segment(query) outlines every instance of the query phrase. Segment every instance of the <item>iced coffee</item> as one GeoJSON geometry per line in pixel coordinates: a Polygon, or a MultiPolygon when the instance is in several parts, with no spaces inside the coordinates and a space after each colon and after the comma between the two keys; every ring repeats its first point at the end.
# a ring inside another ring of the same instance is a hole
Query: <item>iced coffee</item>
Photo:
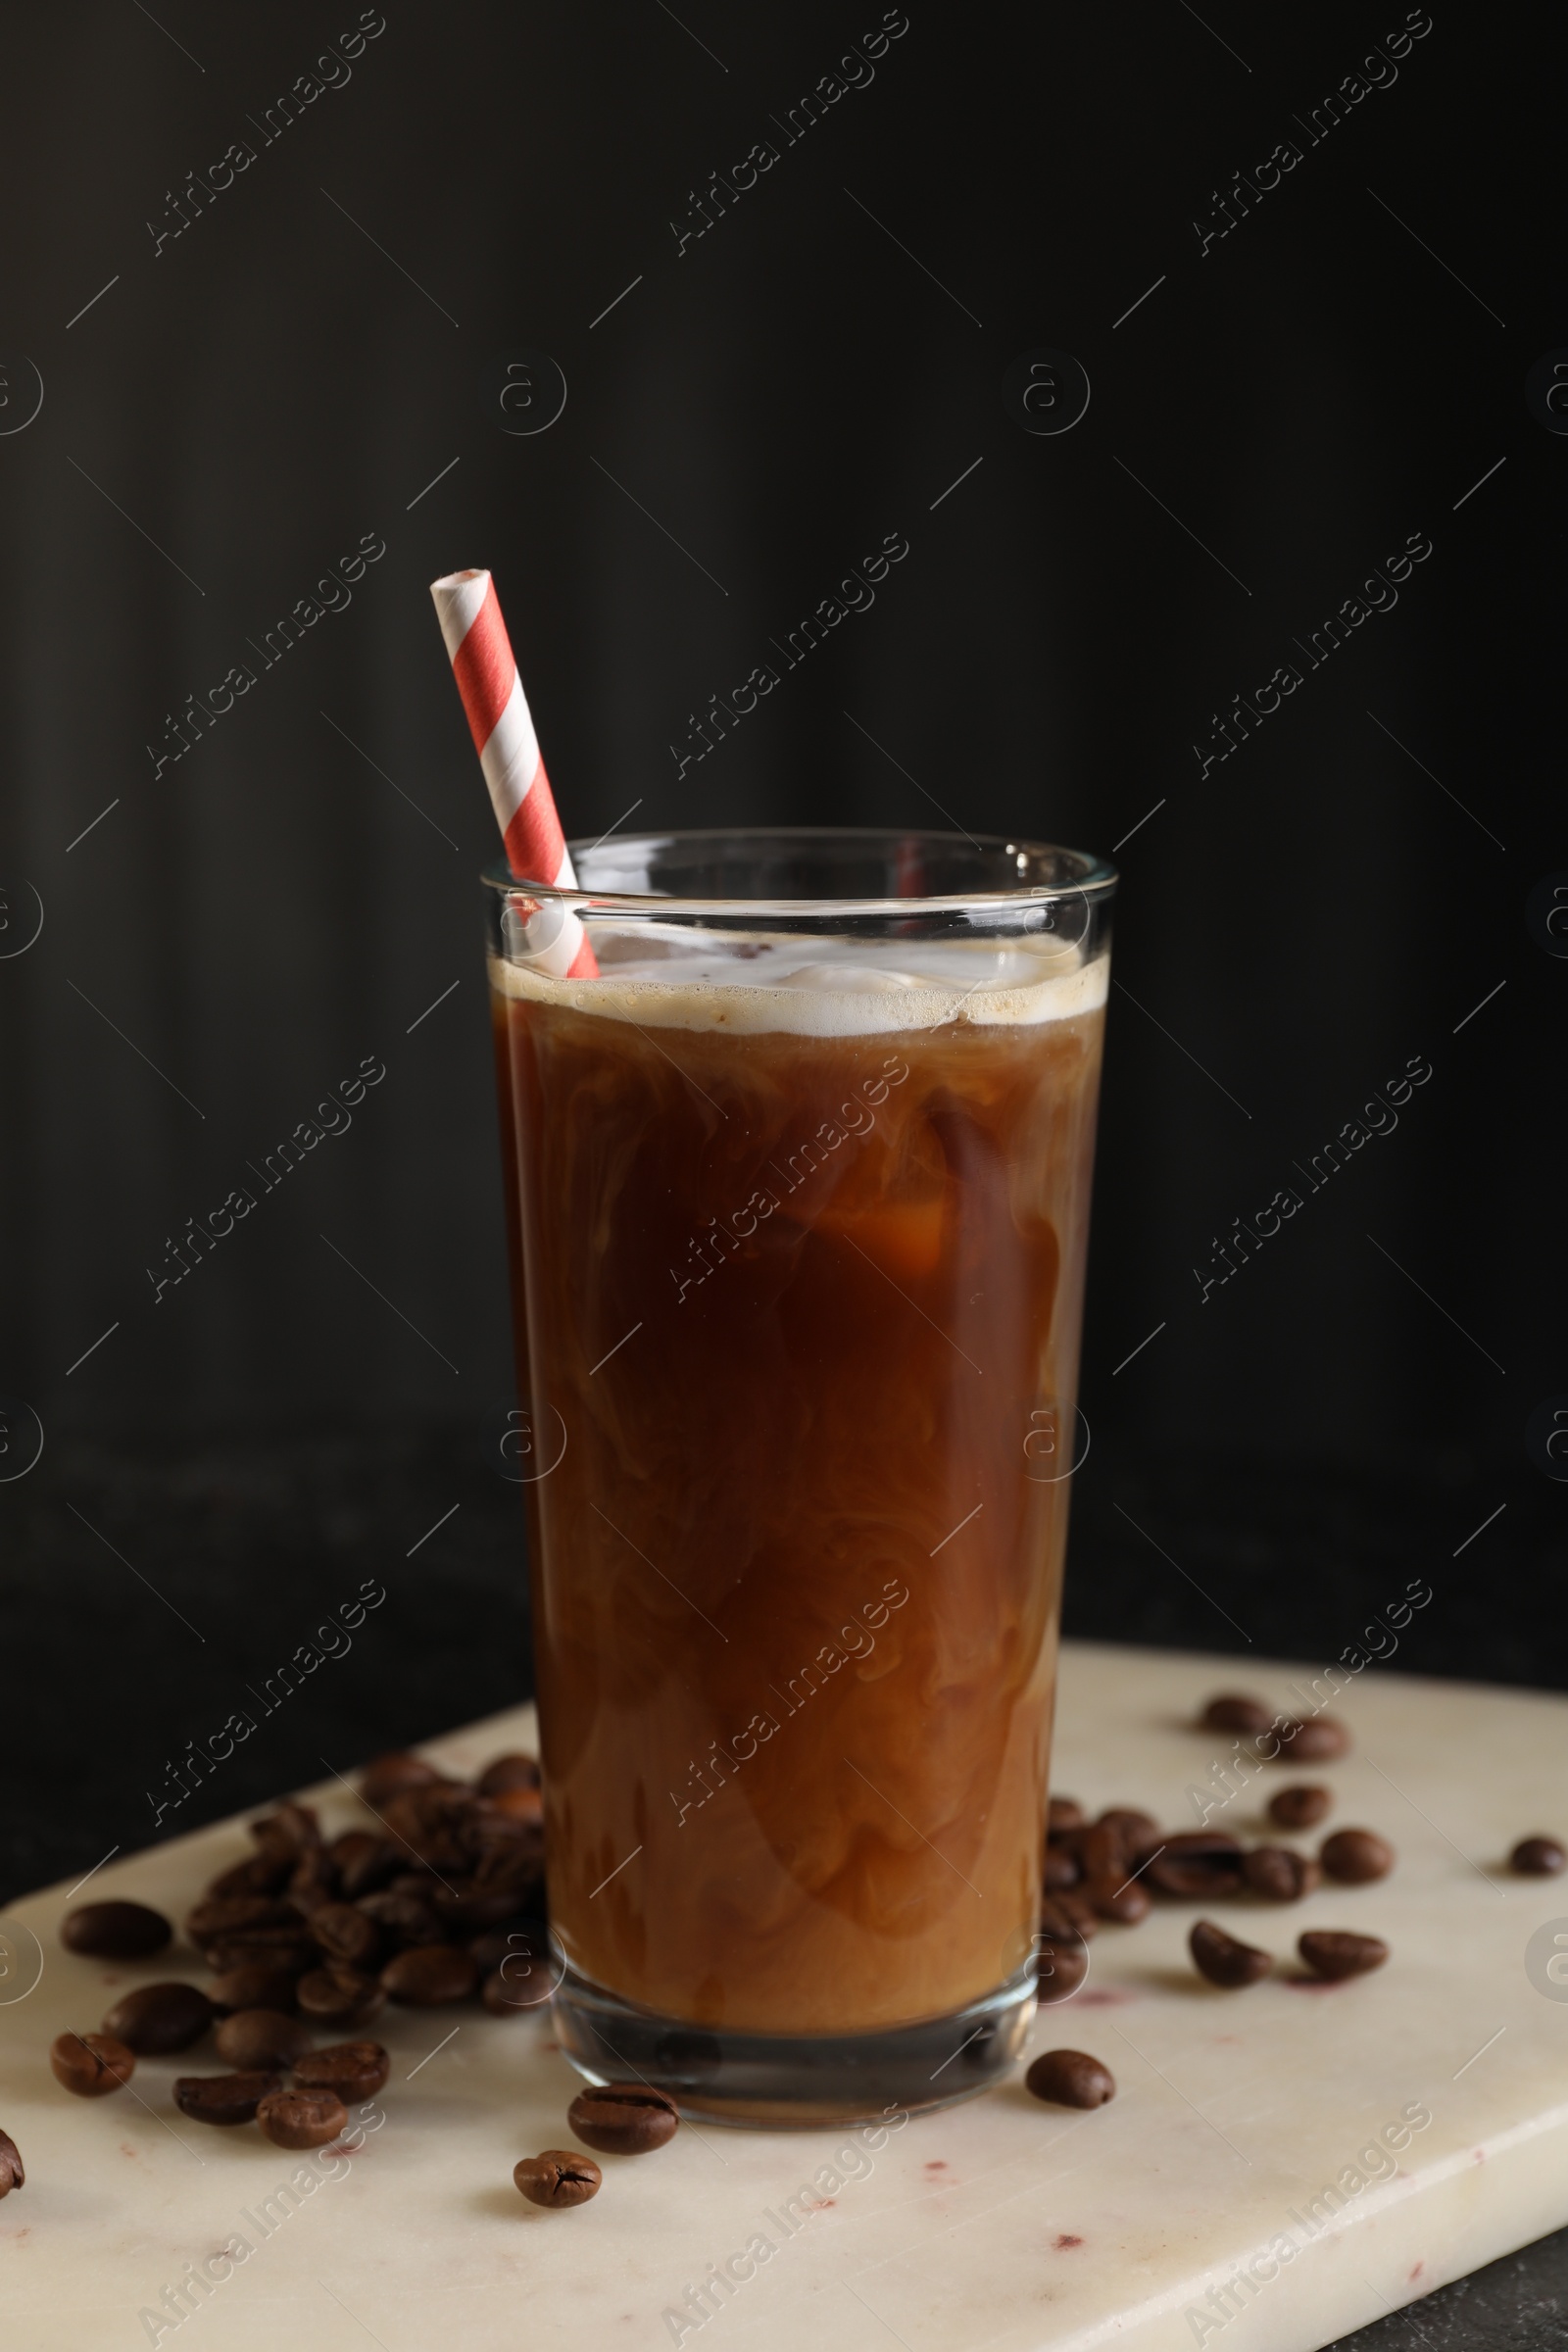
{"type": "Polygon", "coordinates": [[[950,2023],[979,2016],[992,2044],[1019,2033],[1040,1892],[1057,1604],[1077,1421],[1073,1407],[1107,959],[1103,869],[1006,899],[985,872],[971,909],[927,910],[888,845],[891,911],[804,915],[799,899],[652,919],[628,893],[588,914],[601,976],[573,983],[541,976],[498,883],[490,969],[516,1254],[518,1353],[533,1425],[560,1459],[531,1489],[534,1632],[549,1819],[550,1918],[562,1959],[567,2048],[623,2029],[710,2082],[710,2112],[725,2113],[725,2069],[751,2051],[761,2113],[789,2100],[790,2052],[870,2053],[937,2049],[950,2023]]]}

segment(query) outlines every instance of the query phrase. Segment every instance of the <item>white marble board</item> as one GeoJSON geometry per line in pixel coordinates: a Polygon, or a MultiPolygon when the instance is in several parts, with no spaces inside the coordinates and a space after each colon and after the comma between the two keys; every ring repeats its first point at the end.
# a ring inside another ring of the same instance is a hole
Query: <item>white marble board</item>
{"type": "MultiPolygon", "coordinates": [[[[175,2072],[217,2071],[211,2055],[140,2063],[130,2097],[83,2103],[55,2085],[44,2053],[58,2031],[90,2029],[127,1984],[201,1970],[189,1956],[116,1967],[63,1951],[64,1886],[24,1898],[0,1921],[14,1971],[0,1996],[0,2122],[24,2151],[28,2182],[0,2205],[0,2338],[7,2352],[129,2352],[154,2340],[191,2352],[336,2352],[374,2341],[386,2352],[652,2352],[676,2340],[713,2352],[1160,2352],[1221,2342],[1224,2352],[1305,2352],[1568,2221],[1568,2002],[1544,1991],[1538,1932],[1568,1931],[1568,1884],[1510,1877],[1502,1858],[1521,1834],[1568,1830],[1568,1699],[1369,1672],[1343,1696],[1356,1750],[1311,1775],[1336,1787],[1335,1824],[1378,1828],[1398,1849],[1396,1875],[1371,1887],[1323,1889],[1298,1906],[1232,1906],[1217,1915],[1287,1959],[1302,1927],[1348,1927],[1385,1936],[1394,1957],[1376,1977],[1310,1991],[1279,1975],[1240,1994],[1212,1990],[1192,1972],[1184,1942],[1196,1906],[1162,1906],[1138,1930],[1102,1929],[1084,1992],[1039,2014],[1029,2046],[1090,2049],[1117,2076],[1117,2099],[1083,2116],[1040,2105],[1014,2082],[988,2096],[910,2124],[876,2153],[834,2165],[845,2135],[758,2133],[686,2127],[664,2152],[605,2163],[603,2192],[580,2210],[540,2213],[510,2184],[517,2156],[562,2143],[576,2079],[551,2043],[547,2019],[388,2010],[375,2029],[395,2054],[381,2127],[315,2187],[253,2228],[295,2165],[253,2130],[210,2131],[180,2118],[168,2095],[175,2072]],[[700,2327],[664,2315],[760,2232],[780,2241],[700,2327]],[[174,2326],[161,2297],[237,2232],[253,2250],[174,2326]],[[1356,2162],[1410,2108],[1431,2115],[1396,2155],[1356,2162]],[[813,2210],[788,2238],[768,2221],[806,2183],[813,2210]],[[34,1947],[42,1976],[18,1998],[34,1947]]],[[[1188,1785],[1206,1780],[1216,1743],[1190,1729],[1202,1698],[1239,1681],[1283,1707],[1300,1668],[1071,1644],[1065,1654],[1054,1786],[1091,1805],[1134,1802],[1173,1825],[1195,1826],[1188,1785]]],[[[242,1817],[104,1867],[75,1900],[124,1894],[182,1917],[206,1879],[249,1849],[242,1817]]],[[[523,1709],[431,1741],[424,1752],[459,1770],[534,1740],[523,1709]]],[[[302,1792],[339,1829],[360,1810],[335,1781],[302,1792]]],[[[1261,1796],[1249,1788],[1217,1818],[1246,1836],[1262,1836],[1261,1796]]]]}

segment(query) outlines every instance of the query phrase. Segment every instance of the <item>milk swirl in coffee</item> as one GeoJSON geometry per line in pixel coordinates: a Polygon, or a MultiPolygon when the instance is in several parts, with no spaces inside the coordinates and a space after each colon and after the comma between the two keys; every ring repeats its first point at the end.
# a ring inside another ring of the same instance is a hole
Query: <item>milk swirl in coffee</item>
{"type": "Polygon", "coordinates": [[[528,1495],[553,1928],[578,1976],[662,2018],[766,2034],[840,2034],[940,2017],[989,1993],[1026,1959],[1036,1925],[1094,1126],[1107,968],[1050,937],[1008,946],[754,936],[633,922],[593,932],[602,977],[570,983],[493,956],[490,970],[514,1264],[521,1267],[516,1341],[535,1427],[563,1432],[564,1448],[528,1495]]]}

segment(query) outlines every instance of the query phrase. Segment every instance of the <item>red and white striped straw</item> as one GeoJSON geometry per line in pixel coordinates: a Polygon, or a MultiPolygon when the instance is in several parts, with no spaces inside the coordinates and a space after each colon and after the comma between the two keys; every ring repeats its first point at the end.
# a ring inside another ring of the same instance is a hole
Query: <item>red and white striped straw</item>
{"type": "MultiPolygon", "coordinates": [[[[431,592],[454,673],[492,802],[511,872],[521,881],[534,881],[564,889],[575,888],[576,880],[490,572],[470,568],[433,581],[431,592]]],[[[599,967],[582,923],[571,909],[562,906],[562,931],[528,957],[540,969],[555,977],[597,977],[599,967]]]]}

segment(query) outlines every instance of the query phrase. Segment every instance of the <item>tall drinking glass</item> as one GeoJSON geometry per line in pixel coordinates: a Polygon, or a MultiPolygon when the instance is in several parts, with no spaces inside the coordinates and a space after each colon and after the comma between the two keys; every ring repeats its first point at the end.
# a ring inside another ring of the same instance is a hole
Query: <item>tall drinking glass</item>
{"type": "Polygon", "coordinates": [[[919,833],[799,831],[649,835],[573,851],[580,887],[565,895],[487,873],[487,939],[513,1250],[516,1352],[539,1474],[527,1490],[559,2036],[590,2080],[646,2078],[696,2116],[757,2124],[836,2122],[949,2102],[992,2082],[1015,2057],[1032,2016],[1058,1599],[1077,1422],[1074,1402],[1114,875],[1092,858],[1028,843],[919,833]],[[538,956],[568,905],[587,927],[600,976],[548,978],[538,956]]]}

